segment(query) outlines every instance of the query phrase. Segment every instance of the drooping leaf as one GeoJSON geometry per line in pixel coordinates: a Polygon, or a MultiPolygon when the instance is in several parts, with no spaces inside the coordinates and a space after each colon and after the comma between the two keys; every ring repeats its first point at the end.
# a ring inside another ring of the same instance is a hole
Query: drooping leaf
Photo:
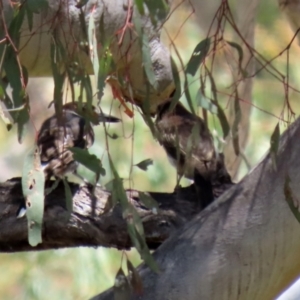
{"type": "Polygon", "coordinates": [[[276,171],[277,169],[277,153],[279,145],[280,131],[279,124],[278,122],[271,136],[270,141],[270,153],[273,165],[274,170],[276,171]]]}
{"type": "Polygon", "coordinates": [[[144,2],[147,7],[149,11],[149,15],[151,19],[153,25],[156,26],[157,24],[157,22],[164,21],[169,11],[169,6],[166,0],[154,0],[156,1],[150,0],[144,0],[144,2]]]}
{"type": "Polygon", "coordinates": [[[138,10],[141,15],[144,15],[145,11],[144,10],[144,1],[142,0],[134,0],[135,4],[135,6],[136,6],[138,10]]]}
{"type": "Polygon", "coordinates": [[[143,293],[143,285],[142,280],[139,274],[132,264],[128,258],[127,261],[127,267],[129,275],[131,285],[136,295],[142,295],[143,293]]]}
{"type": "MultiPolygon", "coordinates": [[[[181,96],[181,82],[179,74],[177,67],[177,66],[174,60],[171,55],[171,65],[173,78],[175,86],[175,91],[173,95],[172,94],[172,99],[176,101],[180,101],[179,100],[181,96]]],[[[171,107],[170,109],[171,111],[174,107],[173,108],[171,103],[171,107]]]]}
{"type": "Polygon", "coordinates": [[[45,179],[43,170],[41,167],[40,159],[39,150],[36,145],[26,156],[24,160],[22,178],[22,189],[25,200],[27,213],[26,213],[28,224],[28,241],[31,246],[35,246],[42,242],[42,227],[44,207],[44,185],[45,179]]]}
{"type": "Polygon", "coordinates": [[[134,165],[144,171],[147,171],[148,167],[152,165],[153,165],[153,160],[152,159],[148,159],[144,160],[134,165]]]}
{"type": "Polygon", "coordinates": [[[27,0],[25,3],[27,9],[33,13],[37,13],[41,12],[41,10],[48,8],[48,1],[46,0],[27,0]]]}
{"type": "Polygon", "coordinates": [[[238,60],[239,70],[242,70],[243,53],[243,51],[242,47],[238,44],[234,42],[228,41],[226,42],[232,47],[236,49],[238,53],[238,58],[239,56],[238,60]]]}
{"type": "Polygon", "coordinates": [[[202,62],[203,62],[208,53],[210,46],[210,38],[205,38],[207,39],[202,40],[195,48],[191,57],[188,63],[186,68],[186,72],[187,74],[191,74],[193,76],[195,75],[202,62]]]}
{"type": "Polygon", "coordinates": [[[94,18],[93,14],[92,12],[89,16],[88,33],[89,49],[90,49],[89,53],[90,55],[90,59],[92,63],[94,72],[95,79],[96,83],[98,83],[99,67],[99,61],[97,45],[96,30],[94,18]]]}
{"type": "Polygon", "coordinates": [[[131,289],[128,281],[122,268],[120,268],[116,275],[113,288],[114,298],[114,300],[130,300],[131,298],[131,289]]]}
{"type": "Polygon", "coordinates": [[[54,81],[54,96],[53,94],[54,100],[53,99],[56,113],[58,118],[62,115],[63,95],[63,91],[64,81],[66,76],[66,72],[61,70],[61,65],[63,64],[64,58],[64,50],[62,45],[59,40],[56,36],[53,36],[52,40],[51,41],[50,51],[51,61],[52,72],[54,81]]]}
{"type": "Polygon", "coordinates": [[[299,223],[300,223],[300,216],[299,207],[297,207],[295,206],[294,197],[292,190],[290,186],[290,182],[291,182],[289,175],[286,175],[284,186],[284,192],[285,198],[292,212],[299,223]]]}
{"type": "Polygon", "coordinates": [[[4,61],[3,65],[6,76],[10,85],[12,89],[12,95],[13,107],[10,103],[10,109],[15,109],[9,113],[13,117],[14,122],[18,124],[18,140],[21,144],[24,131],[24,125],[28,122],[29,118],[28,107],[28,97],[25,90],[25,82],[22,82],[23,72],[23,68],[18,63],[17,59],[13,53],[8,53],[8,55],[4,61]]]}
{"type": "Polygon", "coordinates": [[[151,57],[149,44],[149,40],[146,34],[144,33],[140,18],[136,16],[133,20],[135,27],[136,31],[137,31],[141,48],[142,54],[142,58],[144,70],[147,78],[152,87],[157,90],[157,83],[153,68],[151,57]]]}
{"type": "Polygon", "coordinates": [[[239,102],[239,99],[237,91],[236,90],[236,95],[234,101],[234,119],[232,127],[232,131],[233,145],[234,151],[237,156],[240,154],[239,141],[239,124],[241,120],[241,110],[239,102]]]}
{"type": "Polygon", "coordinates": [[[143,192],[139,192],[139,198],[142,203],[149,209],[151,209],[154,214],[157,214],[158,212],[159,206],[156,200],[148,193],[143,192]]]}
{"type": "Polygon", "coordinates": [[[218,112],[218,107],[214,104],[202,94],[201,90],[199,89],[196,96],[196,101],[200,107],[201,107],[206,110],[212,113],[213,114],[217,114],[218,112]]]}
{"type": "Polygon", "coordinates": [[[193,114],[195,114],[195,110],[193,104],[192,98],[191,97],[189,88],[190,86],[186,75],[184,83],[184,90],[187,102],[190,109],[193,114]]]}
{"type": "Polygon", "coordinates": [[[95,154],[90,154],[87,149],[82,149],[75,147],[69,148],[69,150],[72,151],[74,159],[81,164],[96,174],[98,180],[100,175],[105,176],[105,170],[102,166],[101,160],[94,155],[95,154]]]}
{"type": "Polygon", "coordinates": [[[63,180],[64,187],[66,200],[66,206],[67,210],[71,213],[73,210],[73,198],[71,189],[67,180],[66,179],[66,178],[61,179],[63,180]]]}
{"type": "Polygon", "coordinates": [[[223,133],[223,138],[225,139],[228,135],[230,131],[230,127],[227,119],[225,114],[223,110],[219,104],[220,103],[214,102],[213,102],[217,107],[218,108],[218,112],[217,115],[221,125],[223,133]]]}
{"type": "Polygon", "coordinates": [[[211,85],[211,89],[213,97],[212,102],[217,108],[217,115],[221,125],[223,133],[223,138],[225,139],[228,135],[230,131],[230,127],[228,121],[224,112],[222,108],[219,104],[218,101],[217,92],[217,88],[213,77],[211,73],[207,70],[208,77],[210,81],[211,85]]]}
{"type": "Polygon", "coordinates": [[[143,226],[141,219],[136,210],[133,206],[128,200],[122,181],[117,172],[112,161],[109,155],[109,160],[112,172],[115,178],[112,182],[113,183],[112,194],[113,201],[117,200],[120,204],[122,208],[123,217],[126,221],[127,225],[127,230],[133,244],[139,253],[140,253],[141,257],[150,268],[155,272],[159,272],[159,269],[155,261],[150,252],[145,240],[145,236],[143,226]]]}

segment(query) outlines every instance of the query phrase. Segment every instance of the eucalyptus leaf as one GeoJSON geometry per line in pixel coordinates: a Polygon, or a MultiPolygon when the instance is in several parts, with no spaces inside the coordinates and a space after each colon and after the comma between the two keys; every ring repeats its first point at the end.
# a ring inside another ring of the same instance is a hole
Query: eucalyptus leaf
{"type": "Polygon", "coordinates": [[[270,153],[273,165],[274,170],[276,171],[277,169],[277,153],[279,145],[280,131],[279,124],[278,122],[271,136],[270,141],[270,153]]]}
{"type": "Polygon", "coordinates": [[[147,171],[148,167],[152,165],[153,165],[153,160],[151,159],[148,159],[144,160],[136,164],[135,166],[139,168],[144,171],[147,171]]]}
{"type": "Polygon", "coordinates": [[[22,189],[25,200],[27,213],[26,211],[28,226],[28,240],[30,245],[34,247],[35,246],[42,242],[42,228],[44,208],[44,188],[45,178],[43,170],[41,166],[40,159],[39,150],[37,146],[34,146],[25,157],[24,160],[22,176],[22,189]]]}
{"type": "Polygon", "coordinates": [[[67,210],[71,213],[73,210],[73,198],[71,189],[67,180],[66,179],[66,178],[61,179],[63,180],[64,187],[65,191],[66,202],[66,206],[67,210]]]}
{"type": "Polygon", "coordinates": [[[210,38],[206,38],[199,43],[197,45],[195,48],[189,61],[186,68],[186,72],[187,74],[191,74],[193,76],[195,75],[202,62],[203,62],[208,53],[210,46],[210,38]]]}
{"type": "Polygon", "coordinates": [[[293,214],[299,223],[300,223],[300,216],[299,207],[296,207],[294,203],[294,197],[295,197],[292,190],[290,186],[291,181],[289,175],[286,175],[285,181],[284,184],[284,191],[285,199],[287,202],[293,214]]]}
{"type": "Polygon", "coordinates": [[[101,160],[94,155],[95,154],[91,154],[85,149],[81,149],[76,147],[69,148],[69,149],[73,154],[73,158],[78,162],[93,172],[97,175],[97,177],[101,175],[105,177],[105,170],[102,166],[101,160]]]}

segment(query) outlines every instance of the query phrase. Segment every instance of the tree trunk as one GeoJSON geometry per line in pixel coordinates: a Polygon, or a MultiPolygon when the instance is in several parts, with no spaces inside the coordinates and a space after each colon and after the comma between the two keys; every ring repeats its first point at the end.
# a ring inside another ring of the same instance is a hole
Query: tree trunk
{"type": "MultiPolygon", "coordinates": [[[[142,296],[132,296],[132,299],[154,300],[192,300],[207,299],[211,300],[240,299],[273,299],[293,282],[300,273],[299,253],[300,249],[300,226],[290,209],[285,199],[284,192],[284,185],[287,174],[291,179],[290,186],[293,192],[295,205],[300,206],[299,196],[300,192],[300,145],[299,141],[300,133],[300,118],[285,133],[280,141],[277,170],[275,171],[269,155],[238,184],[223,195],[171,237],[155,252],[154,256],[162,272],[157,275],[144,266],[139,269],[144,285],[144,292],[142,296]]],[[[93,300],[106,300],[113,299],[113,291],[111,290],[93,298],[93,300]]]]}

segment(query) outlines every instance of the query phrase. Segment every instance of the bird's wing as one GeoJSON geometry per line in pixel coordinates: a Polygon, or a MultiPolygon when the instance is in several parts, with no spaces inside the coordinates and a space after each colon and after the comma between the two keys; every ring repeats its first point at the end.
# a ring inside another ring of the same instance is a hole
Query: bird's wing
{"type": "Polygon", "coordinates": [[[38,146],[40,150],[41,162],[46,163],[52,160],[57,158],[64,159],[64,163],[67,164],[73,159],[71,153],[68,149],[70,147],[74,147],[74,139],[72,129],[68,126],[43,126],[39,134],[38,139],[38,146]]]}
{"type": "Polygon", "coordinates": [[[209,161],[214,158],[215,154],[215,150],[212,136],[203,121],[199,118],[183,118],[176,116],[172,116],[166,120],[162,120],[157,123],[157,125],[159,132],[159,141],[165,148],[169,148],[169,151],[175,151],[175,156],[178,152],[185,157],[189,155],[195,160],[204,161],[209,161]]]}

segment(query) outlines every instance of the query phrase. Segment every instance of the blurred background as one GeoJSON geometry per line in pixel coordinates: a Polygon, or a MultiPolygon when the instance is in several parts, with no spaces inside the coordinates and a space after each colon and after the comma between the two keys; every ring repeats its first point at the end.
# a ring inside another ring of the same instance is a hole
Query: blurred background
{"type": "MultiPolygon", "coordinates": [[[[40,252],[5,254],[0,254],[0,299],[53,299],[87,299],[99,293],[112,285],[117,271],[122,263],[122,253],[113,249],[100,248],[95,249],[89,248],[63,249],[40,252]]],[[[104,142],[104,131],[101,125],[95,128],[96,142],[90,151],[101,158],[106,169],[106,176],[101,178],[101,183],[105,185],[111,178],[107,158],[107,150],[111,154],[119,174],[124,180],[125,186],[145,191],[157,191],[172,192],[176,183],[176,172],[170,165],[163,150],[154,138],[137,111],[132,119],[125,115],[117,100],[113,100],[110,88],[106,88],[101,106],[105,113],[111,112],[122,119],[124,123],[108,126],[108,132],[118,134],[118,139],[109,139],[108,147],[104,142]],[[145,173],[133,165],[147,158],[153,159],[154,163],[145,173]]],[[[270,137],[279,119],[284,104],[285,96],[283,84],[266,72],[262,70],[254,79],[253,100],[252,105],[250,134],[245,154],[252,168],[264,157],[270,146],[270,137]]],[[[31,104],[31,120],[22,144],[17,144],[16,127],[8,132],[4,123],[0,123],[0,141],[2,145],[0,160],[0,180],[5,181],[13,177],[21,176],[23,160],[26,153],[33,143],[37,131],[43,121],[53,113],[53,107],[47,108],[53,99],[53,81],[49,78],[30,80],[28,87],[31,104]]],[[[283,14],[279,10],[277,2],[272,0],[261,1],[257,22],[255,43],[256,49],[268,59],[275,57],[290,43],[293,33],[283,14]]],[[[172,13],[162,32],[162,38],[166,45],[170,45],[170,39],[175,44],[184,63],[187,63],[196,45],[206,37],[200,29],[190,8],[182,5],[172,13]]],[[[289,52],[289,76],[290,84],[297,88],[300,77],[300,49],[295,40],[289,52]]],[[[273,60],[273,65],[285,75],[287,68],[287,58],[286,53],[273,60]]],[[[220,87],[226,89],[229,83],[226,69],[222,69],[215,79],[220,87]]],[[[290,91],[289,100],[293,110],[298,117],[300,106],[297,93],[290,91]]],[[[215,129],[217,136],[222,134],[216,117],[209,116],[210,129],[215,129]]],[[[239,180],[250,171],[245,163],[242,163],[235,181],[239,180]]],[[[134,265],[140,264],[139,255],[133,250],[127,253],[134,265]]],[[[194,85],[191,81],[190,88],[193,99],[196,94],[199,83],[194,85]]],[[[92,174],[82,167],[80,171],[86,177],[91,178],[92,174]]],[[[300,299],[294,294],[280,299],[300,299]]],[[[286,127],[286,123],[280,123],[282,132],[286,127]]],[[[182,185],[189,184],[185,180],[182,185]]],[[[226,97],[220,101],[227,101],[226,97]]],[[[182,102],[186,103],[183,96],[182,102]]]]}

